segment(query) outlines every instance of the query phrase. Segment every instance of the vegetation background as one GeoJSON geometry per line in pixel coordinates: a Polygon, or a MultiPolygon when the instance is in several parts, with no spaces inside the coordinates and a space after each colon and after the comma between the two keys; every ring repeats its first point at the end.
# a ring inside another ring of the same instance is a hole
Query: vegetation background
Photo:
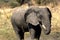
{"type": "MultiPolygon", "coordinates": [[[[16,34],[15,33],[11,24],[10,19],[13,11],[18,8],[22,8],[21,7],[26,9],[28,6],[24,4],[22,6],[21,4],[21,0],[0,0],[0,40],[17,40],[16,34]]],[[[42,31],[41,38],[41,40],[60,40],[60,0],[32,0],[30,1],[34,4],[32,5],[39,5],[39,7],[42,6],[46,6],[51,10],[52,16],[51,27],[52,25],[51,30],[52,28],[50,35],[44,35],[42,31]]],[[[26,38],[30,37],[29,36],[29,33],[26,33],[25,38],[27,40],[26,38]]]]}

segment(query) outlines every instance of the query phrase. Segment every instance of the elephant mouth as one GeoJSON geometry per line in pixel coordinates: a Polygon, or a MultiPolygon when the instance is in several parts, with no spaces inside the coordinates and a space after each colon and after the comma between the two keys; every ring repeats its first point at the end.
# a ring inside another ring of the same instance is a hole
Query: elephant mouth
{"type": "Polygon", "coordinates": [[[29,25],[36,27],[39,25],[39,27],[40,27],[45,30],[47,29],[45,25],[40,22],[39,23],[33,24],[29,23],[29,25]]]}
{"type": "Polygon", "coordinates": [[[37,26],[41,27],[40,26],[39,24],[35,25],[34,25],[30,23],[28,23],[29,27],[39,27],[37,26]]]}
{"type": "Polygon", "coordinates": [[[37,25],[33,25],[29,23],[28,26],[29,24],[29,28],[33,28],[34,30],[41,31],[41,28],[39,24],[37,25]]]}

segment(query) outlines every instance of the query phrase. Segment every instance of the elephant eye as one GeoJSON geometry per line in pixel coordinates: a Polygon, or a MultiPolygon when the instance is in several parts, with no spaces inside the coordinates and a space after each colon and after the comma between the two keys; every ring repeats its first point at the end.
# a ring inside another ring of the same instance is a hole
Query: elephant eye
{"type": "Polygon", "coordinates": [[[42,19],[43,17],[44,16],[40,15],[39,18],[42,19]]]}
{"type": "Polygon", "coordinates": [[[39,21],[40,25],[42,25],[42,23],[43,22],[39,21]]]}

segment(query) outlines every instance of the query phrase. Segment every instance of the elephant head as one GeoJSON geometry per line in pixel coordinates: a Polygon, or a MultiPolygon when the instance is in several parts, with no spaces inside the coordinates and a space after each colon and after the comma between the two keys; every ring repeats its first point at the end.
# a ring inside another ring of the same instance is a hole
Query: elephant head
{"type": "Polygon", "coordinates": [[[37,8],[39,7],[33,8],[33,7],[29,9],[28,9],[25,15],[25,19],[26,23],[29,23],[35,26],[39,24],[40,26],[40,27],[44,29],[44,32],[46,35],[50,33],[51,29],[51,13],[49,9],[47,8],[37,8]]]}
{"type": "Polygon", "coordinates": [[[52,16],[50,10],[47,8],[40,8],[40,10],[38,14],[39,18],[41,19],[42,27],[44,30],[44,32],[46,35],[50,33],[51,31],[51,18],[52,16]]]}

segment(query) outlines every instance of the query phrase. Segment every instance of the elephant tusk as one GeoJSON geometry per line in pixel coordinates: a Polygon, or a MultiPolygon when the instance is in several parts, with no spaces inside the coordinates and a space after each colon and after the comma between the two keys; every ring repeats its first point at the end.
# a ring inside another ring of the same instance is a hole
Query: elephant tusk
{"type": "Polygon", "coordinates": [[[42,26],[46,31],[46,29],[45,25],[42,25],[42,26]]]}

